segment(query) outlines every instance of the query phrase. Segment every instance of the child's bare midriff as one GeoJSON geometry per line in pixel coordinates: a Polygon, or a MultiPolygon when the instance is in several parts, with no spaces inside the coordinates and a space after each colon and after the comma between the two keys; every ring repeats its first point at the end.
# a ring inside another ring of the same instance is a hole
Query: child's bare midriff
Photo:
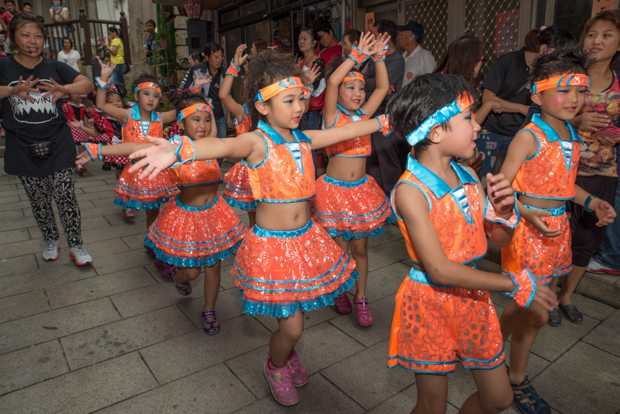
{"type": "Polygon", "coordinates": [[[202,207],[213,202],[217,194],[218,184],[214,183],[215,184],[198,185],[196,186],[184,187],[180,189],[179,200],[184,204],[191,207],[202,207]]]}
{"type": "Polygon", "coordinates": [[[349,157],[331,156],[326,171],[327,176],[336,180],[351,182],[360,181],[366,174],[366,157],[349,157]]]}
{"type": "Polygon", "coordinates": [[[272,203],[260,202],[257,207],[256,214],[256,224],[261,228],[266,230],[287,231],[295,230],[300,228],[307,224],[310,219],[309,201],[301,201],[290,203],[272,203]]]}
{"type": "Polygon", "coordinates": [[[566,200],[559,200],[540,198],[536,198],[524,195],[525,194],[519,194],[518,199],[522,204],[533,207],[547,209],[553,209],[561,207],[566,204],[566,200]]]}

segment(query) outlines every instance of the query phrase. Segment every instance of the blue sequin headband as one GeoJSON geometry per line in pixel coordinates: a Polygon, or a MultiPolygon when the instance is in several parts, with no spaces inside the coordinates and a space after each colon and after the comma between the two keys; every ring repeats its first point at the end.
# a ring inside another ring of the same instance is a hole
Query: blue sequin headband
{"type": "Polygon", "coordinates": [[[449,104],[443,107],[434,113],[428,118],[417,128],[406,136],[408,143],[413,146],[424,140],[428,135],[433,127],[448,120],[462,112],[475,102],[469,93],[465,92],[449,104]]]}

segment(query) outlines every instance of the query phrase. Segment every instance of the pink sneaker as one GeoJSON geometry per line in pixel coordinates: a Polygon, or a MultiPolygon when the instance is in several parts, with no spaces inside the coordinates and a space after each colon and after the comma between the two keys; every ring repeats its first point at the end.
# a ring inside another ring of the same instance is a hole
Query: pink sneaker
{"type": "Polygon", "coordinates": [[[291,353],[287,359],[287,366],[289,367],[291,376],[292,382],[295,387],[301,387],[307,384],[308,380],[308,376],[307,372],[303,366],[299,363],[298,357],[295,350],[292,350],[291,353]]]}
{"type": "Polygon", "coordinates": [[[284,406],[293,406],[299,402],[299,395],[291,380],[291,374],[290,369],[287,365],[281,368],[274,368],[270,362],[270,356],[264,364],[264,375],[270,386],[273,397],[278,403],[284,406]]]}
{"type": "Polygon", "coordinates": [[[352,307],[351,302],[350,302],[346,292],[341,293],[343,294],[338,295],[336,299],[335,300],[335,307],[337,312],[341,314],[348,314],[352,312],[352,307]]]}
{"type": "Polygon", "coordinates": [[[361,299],[354,299],[354,302],[357,322],[359,326],[366,327],[370,327],[374,322],[372,313],[368,304],[368,300],[365,296],[361,299]]]}

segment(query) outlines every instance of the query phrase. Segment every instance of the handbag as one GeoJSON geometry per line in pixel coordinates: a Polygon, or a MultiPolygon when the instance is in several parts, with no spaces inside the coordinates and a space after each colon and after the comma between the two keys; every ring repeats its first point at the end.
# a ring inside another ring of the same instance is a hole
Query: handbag
{"type": "Polygon", "coordinates": [[[53,154],[52,146],[52,142],[55,137],[62,131],[62,128],[67,124],[63,123],[59,125],[59,126],[49,139],[44,141],[33,141],[27,140],[16,135],[16,137],[18,140],[23,142],[29,147],[31,155],[34,158],[44,159],[48,157],[53,154]]]}

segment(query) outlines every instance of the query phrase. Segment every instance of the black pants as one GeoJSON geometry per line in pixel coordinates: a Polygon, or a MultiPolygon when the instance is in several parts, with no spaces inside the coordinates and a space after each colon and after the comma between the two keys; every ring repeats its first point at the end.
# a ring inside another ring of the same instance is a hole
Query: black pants
{"type": "Polygon", "coordinates": [[[39,177],[28,177],[20,176],[19,178],[28,196],[32,208],[33,214],[42,233],[45,241],[59,240],[59,235],[51,202],[53,197],[57,205],[69,247],[82,244],[81,233],[81,219],[79,206],[76,199],[74,186],[75,180],[75,168],[69,168],[55,172],[51,176],[39,177]]]}
{"type": "Polygon", "coordinates": [[[387,137],[379,132],[371,134],[372,147],[372,151],[366,165],[366,172],[375,179],[377,183],[389,197],[392,189],[396,184],[405,169],[401,169],[401,162],[399,152],[400,142],[394,133],[387,137]]]}

